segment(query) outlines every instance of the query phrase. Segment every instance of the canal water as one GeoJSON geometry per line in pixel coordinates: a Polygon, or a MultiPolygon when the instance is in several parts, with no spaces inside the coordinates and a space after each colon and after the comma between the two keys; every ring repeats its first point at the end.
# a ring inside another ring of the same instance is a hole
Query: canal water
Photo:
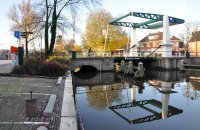
{"type": "Polygon", "coordinates": [[[149,72],[146,72],[146,79],[134,79],[133,76],[124,76],[123,74],[109,73],[104,73],[88,74],[79,74],[73,75],[73,84],[75,88],[76,95],[75,93],[76,106],[80,128],[87,130],[191,130],[200,130],[200,74],[191,72],[187,72],[181,73],[177,71],[153,71],[149,72]]]}

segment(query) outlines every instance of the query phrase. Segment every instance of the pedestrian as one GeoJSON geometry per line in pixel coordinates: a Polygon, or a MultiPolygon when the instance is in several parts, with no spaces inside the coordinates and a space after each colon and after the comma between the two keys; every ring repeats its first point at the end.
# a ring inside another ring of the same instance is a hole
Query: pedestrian
{"type": "Polygon", "coordinates": [[[91,47],[90,47],[88,51],[88,55],[90,58],[92,50],[91,47]]]}
{"type": "Polygon", "coordinates": [[[110,56],[112,57],[114,53],[114,51],[112,50],[110,50],[110,56]]]}

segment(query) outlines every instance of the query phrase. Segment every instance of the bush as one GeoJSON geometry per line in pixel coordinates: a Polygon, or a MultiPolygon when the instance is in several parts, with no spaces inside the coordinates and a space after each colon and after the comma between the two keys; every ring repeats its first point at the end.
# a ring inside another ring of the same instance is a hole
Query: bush
{"type": "Polygon", "coordinates": [[[26,71],[25,66],[14,66],[16,67],[12,68],[11,73],[14,74],[26,74],[26,71]]]}
{"type": "Polygon", "coordinates": [[[51,56],[47,59],[50,61],[54,61],[62,64],[68,65],[69,61],[70,58],[67,56],[51,56]]]}
{"type": "Polygon", "coordinates": [[[67,69],[66,65],[64,65],[54,61],[50,61],[48,62],[44,62],[43,67],[41,69],[42,75],[49,76],[56,76],[65,75],[66,69],[67,69]]]}
{"type": "Polygon", "coordinates": [[[24,62],[24,66],[26,70],[26,73],[30,75],[40,75],[41,71],[40,71],[44,61],[42,59],[29,57],[30,58],[27,58],[24,62]]]}
{"type": "Polygon", "coordinates": [[[47,61],[35,56],[33,57],[29,57],[24,60],[24,64],[23,66],[15,67],[13,68],[12,73],[15,74],[24,74],[33,75],[50,76],[58,76],[65,75],[65,73],[67,69],[67,64],[69,63],[69,59],[68,57],[60,56],[56,56],[52,57],[47,61]]]}

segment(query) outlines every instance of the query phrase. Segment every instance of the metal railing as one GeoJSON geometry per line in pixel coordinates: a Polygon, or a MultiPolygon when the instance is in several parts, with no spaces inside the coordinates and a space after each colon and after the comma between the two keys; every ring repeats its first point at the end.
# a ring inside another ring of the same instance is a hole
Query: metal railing
{"type": "Polygon", "coordinates": [[[150,57],[153,53],[157,51],[157,49],[158,49],[163,45],[159,45],[156,49],[151,52],[147,57],[150,57]]]}
{"type": "MultiPolygon", "coordinates": [[[[145,58],[150,57],[162,57],[162,52],[164,51],[158,51],[159,46],[158,48],[157,48],[153,51],[137,51],[133,52],[133,55],[131,56],[129,56],[129,53],[123,52],[124,53],[118,52],[117,53],[105,52],[107,53],[103,52],[99,53],[95,52],[87,53],[85,52],[77,53],[77,51],[74,57],[75,58],[90,58],[111,57],[147,57],[145,58]]],[[[186,57],[186,52],[180,51],[172,51],[172,57],[186,57]]],[[[190,57],[196,57],[197,52],[190,52],[190,57]]],[[[200,57],[200,53],[199,51],[197,57],[200,57]]],[[[73,59],[73,54],[70,54],[72,57],[73,59]]]]}

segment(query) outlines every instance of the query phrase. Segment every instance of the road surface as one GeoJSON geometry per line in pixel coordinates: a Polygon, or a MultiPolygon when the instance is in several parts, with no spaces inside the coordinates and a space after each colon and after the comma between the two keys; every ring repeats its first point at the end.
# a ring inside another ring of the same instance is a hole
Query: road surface
{"type": "Polygon", "coordinates": [[[11,60],[0,60],[0,73],[10,73],[12,68],[11,60]]]}

